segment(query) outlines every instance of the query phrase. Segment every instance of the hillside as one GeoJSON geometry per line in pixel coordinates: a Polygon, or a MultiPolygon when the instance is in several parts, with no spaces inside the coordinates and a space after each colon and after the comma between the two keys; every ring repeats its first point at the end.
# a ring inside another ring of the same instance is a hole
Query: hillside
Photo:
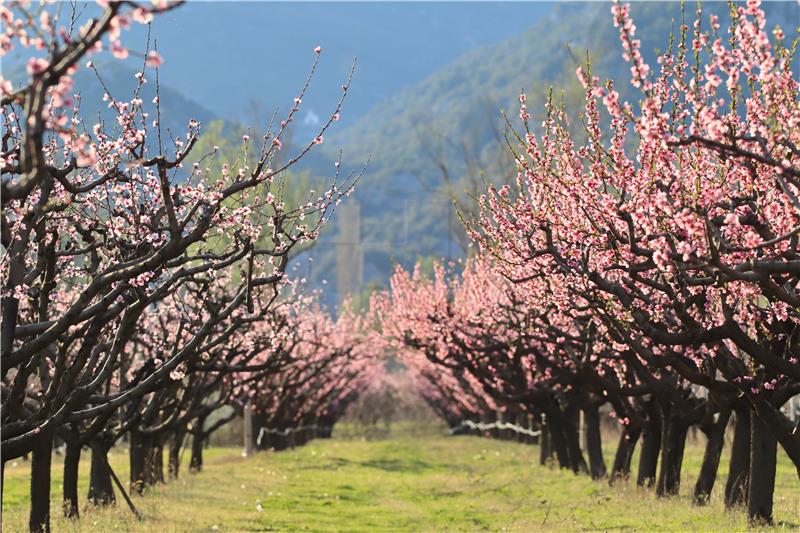
{"type": "MultiPolygon", "coordinates": [[[[534,123],[550,88],[572,108],[582,100],[582,91],[575,77],[575,69],[590,55],[593,71],[603,78],[613,79],[624,97],[636,99],[629,84],[629,66],[622,61],[617,30],[613,25],[608,2],[559,3],[527,31],[498,44],[476,48],[415,86],[402,91],[385,103],[378,106],[353,125],[331,136],[331,146],[345,146],[347,160],[355,164],[371,157],[370,169],[355,197],[360,205],[359,244],[345,244],[349,251],[338,255],[350,258],[348,289],[359,289],[383,280],[395,262],[409,266],[419,257],[433,256],[460,257],[465,252],[459,222],[449,198],[452,191],[464,198],[464,188],[482,188],[481,180],[497,181],[510,172],[510,162],[501,135],[507,128],[500,110],[507,110],[509,117],[516,118],[519,92],[524,88],[528,94],[529,107],[534,123]]],[[[632,9],[645,57],[652,61],[682,20],[679,3],[637,2],[632,9]]],[[[352,220],[344,225],[337,219],[329,237],[318,245],[316,270],[329,276],[338,256],[327,249],[353,240],[342,237],[353,233],[352,220]]],[[[769,2],[766,8],[770,25],[779,22],[789,33],[800,24],[800,8],[793,2],[769,2]]],[[[706,16],[712,12],[727,20],[727,4],[711,3],[706,6],[706,16]]],[[[695,16],[692,8],[686,19],[690,20],[695,16]]],[[[462,205],[472,205],[467,198],[462,205]]]]}
{"type": "MultiPolygon", "coordinates": [[[[334,136],[335,141],[348,147],[352,157],[374,156],[373,174],[378,176],[430,172],[431,163],[418,155],[425,152],[424,144],[430,138],[415,134],[423,127],[444,137],[455,139],[478,132],[484,134],[469,141],[479,150],[488,140],[486,123],[504,109],[516,116],[518,93],[524,88],[529,94],[532,111],[539,111],[541,100],[552,85],[557,91],[576,84],[574,69],[584,63],[588,51],[595,72],[603,78],[615,79],[620,90],[628,90],[629,66],[622,61],[617,29],[613,27],[609,4],[602,2],[570,2],[556,4],[550,13],[543,17],[524,33],[498,44],[475,49],[418,84],[399,93],[386,104],[377,107],[354,125],[334,136]],[[567,28],[563,26],[565,19],[571,22],[567,28]]],[[[656,53],[667,45],[670,32],[676,31],[681,19],[681,8],[677,2],[640,2],[631,7],[646,58],[653,62],[656,53]]],[[[800,9],[795,2],[768,2],[766,8],[769,24],[780,23],[784,29],[793,30],[800,22],[800,9]]],[[[727,4],[710,2],[704,9],[706,14],[717,13],[723,22],[727,19],[727,4]]],[[[692,8],[687,8],[687,20],[695,17],[692,8]]]]}
{"type": "MultiPolygon", "coordinates": [[[[103,100],[105,91],[103,84],[116,99],[126,101],[131,99],[137,82],[135,75],[137,71],[131,62],[124,63],[116,61],[102,61],[97,63],[97,69],[102,79],[103,85],[92,71],[82,68],[74,76],[74,93],[81,95],[81,114],[89,124],[96,116],[108,122],[114,115],[103,100]]],[[[161,121],[165,131],[169,131],[175,136],[184,135],[190,119],[195,119],[205,125],[218,118],[218,114],[208,109],[172,86],[162,82],[160,85],[161,121]]],[[[15,87],[19,87],[27,80],[27,76],[21,66],[13,64],[3,69],[3,75],[11,80],[15,87]]],[[[142,86],[140,97],[145,103],[145,107],[155,107],[150,103],[156,95],[155,76],[151,72],[148,76],[148,82],[142,86]]]]}

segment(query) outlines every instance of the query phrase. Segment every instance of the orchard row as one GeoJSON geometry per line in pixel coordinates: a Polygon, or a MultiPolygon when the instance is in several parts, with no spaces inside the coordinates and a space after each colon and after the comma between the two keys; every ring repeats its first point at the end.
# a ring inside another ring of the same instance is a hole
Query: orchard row
{"type": "Polygon", "coordinates": [[[637,481],[665,497],[678,494],[687,432],[694,425],[709,437],[704,462],[694,495],[695,503],[706,503],[716,479],[726,427],[733,420],[734,434],[724,498],[728,506],[745,505],[752,522],[771,522],[778,445],[800,471],[800,423],[787,406],[800,392],[800,101],[797,74],[791,71],[795,42],[788,41],[779,27],[767,34],[767,23],[757,1],[733,8],[726,34],[719,19],[698,12],[693,26],[682,25],[653,70],[642,55],[628,7],[614,4],[613,18],[639,101],[624,103],[612,82],[600,83],[587,66],[577,70],[586,92],[577,135],[564,108],[546,101],[544,123],[531,127],[525,94],[520,99],[521,130],[509,144],[518,164],[517,180],[479,196],[476,213],[463,215],[478,251],[457,274],[438,264],[433,272],[396,270],[388,291],[372,299],[372,313],[387,342],[411,370],[426,400],[455,428],[464,420],[493,420],[498,409],[506,420],[541,418],[545,456],[552,452],[562,467],[612,479],[629,476],[634,446],[642,446],[637,481]],[[613,413],[623,431],[610,473],[601,454],[599,409],[613,413]],[[588,463],[579,443],[578,420],[581,411],[585,422],[588,463]]]}
{"type": "MultiPolygon", "coordinates": [[[[280,150],[301,105],[308,81],[281,122],[268,125],[260,140],[244,134],[234,160],[224,160],[218,147],[201,148],[200,125],[193,119],[184,133],[164,129],[157,74],[163,60],[149,39],[137,54],[122,43],[122,32],[132,24],[145,24],[177,3],[102,2],[86,7],[11,2],[0,7],[3,55],[14,50],[28,57],[26,85],[16,87],[1,78],[3,135],[0,162],[2,169],[2,462],[31,454],[30,531],[50,530],[51,452],[56,441],[65,443],[63,497],[66,516],[79,515],[78,474],[82,448],[91,449],[89,501],[102,506],[116,500],[107,453],[121,439],[130,443],[131,491],[142,492],[148,484],[164,481],[164,448],[169,445],[169,472],[178,476],[180,449],[191,435],[192,469],[201,468],[203,446],[213,431],[248,409],[265,428],[278,429],[332,425],[380,366],[372,364],[362,348],[361,317],[343,312],[335,320],[286,270],[289,259],[315,240],[340,201],[351,192],[358,175],[340,176],[338,163],[325,190],[306,189],[290,168],[324,139],[327,129],[337,120],[350,80],[342,86],[341,100],[314,138],[288,156],[280,150]],[[109,54],[118,59],[140,57],[132,94],[112,94],[92,59],[109,54]],[[93,74],[105,92],[99,117],[84,112],[72,79],[81,68],[93,74]]],[[[314,49],[312,75],[322,51],[314,49]]]]}

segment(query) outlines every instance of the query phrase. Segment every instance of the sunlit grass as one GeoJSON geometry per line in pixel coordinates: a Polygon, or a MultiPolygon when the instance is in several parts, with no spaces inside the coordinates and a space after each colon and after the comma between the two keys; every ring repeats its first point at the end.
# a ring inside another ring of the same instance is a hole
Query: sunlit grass
{"type": "MultiPolygon", "coordinates": [[[[746,520],[742,512],[727,513],[720,500],[725,476],[719,478],[710,506],[693,507],[690,496],[702,453],[700,445],[689,445],[684,472],[683,497],[659,500],[653,494],[622,483],[615,486],[538,465],[538,447],[472,437],[448,437],[432,433],[396,436],[387,440],[316,440],[304,447],[278,453],[264,452],[245,460],[238,449],[209,449],[204,472],[196,476],[185,472],[178,481],[152,489],[148,495],[134,499],[145,519],[137,523],[121,500],[110,510],[83,509],[80,522],[66,521],[59,516],[61,472],[54,468],[54,531],[177,531],[575,531],[579,530],[680,531],[747,531],[746,520]]],[[[7,465],[3,531],[24,531],[26,522],[28,465],[18,460],[16,465],[7,465]]],[[[781,453],[775,511],[778,528],[794,529],[800,527],[800,491],[794,469],[781,453]]],[[[110,458],[121,479],[127,479],[126,456],[121,450],[110,458]]],[[[89,454],[83,461],[81,496],[85,495],[89,454]]]]}

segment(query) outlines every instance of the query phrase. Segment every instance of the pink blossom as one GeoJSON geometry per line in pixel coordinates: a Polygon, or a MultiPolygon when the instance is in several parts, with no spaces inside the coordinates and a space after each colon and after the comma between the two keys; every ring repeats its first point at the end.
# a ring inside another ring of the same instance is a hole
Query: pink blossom
{"type": "Polygon", "coordinates": [[[27,63],[27,71],[29,75],[36,76],[40,75],[46,71],[49,66],[49,62],[42,58],[30,58],[27,63]]]}
{"type": "Polygon", "coordinates": [[[148,67],[156,68],[160,67],[163,63],[163,57],[155,51],[149,51],[147,55],[146,63],[148,67]]]}

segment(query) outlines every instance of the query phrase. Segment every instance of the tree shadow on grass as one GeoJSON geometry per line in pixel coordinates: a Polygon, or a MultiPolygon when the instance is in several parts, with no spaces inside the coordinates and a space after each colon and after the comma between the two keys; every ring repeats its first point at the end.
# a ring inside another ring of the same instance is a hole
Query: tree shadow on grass
{"type": "Polygon", "coordinates": [[[354,461],[344,458],[336,457],[328,459],[324,465],[317,465],[312,468],[316,469],[321,468],[328,469],[332,469],[349,466],[382,470],[388,472],[396,472],[419,473],[424,471],[433,469],[434,465],[425,461],[414,459],[405,460],[388,458],[384,459],[374,459],[362,461],[354,461]]]}
{"type": "Polygon", "coordinates": [[[417,459],[411,460],[389,459],[373,459],[375,460],[364,461],[358,464],[363,467],[378,469],[389,472],[399,472],[418,473],[433,468],[430,463],[417,459]]]}

